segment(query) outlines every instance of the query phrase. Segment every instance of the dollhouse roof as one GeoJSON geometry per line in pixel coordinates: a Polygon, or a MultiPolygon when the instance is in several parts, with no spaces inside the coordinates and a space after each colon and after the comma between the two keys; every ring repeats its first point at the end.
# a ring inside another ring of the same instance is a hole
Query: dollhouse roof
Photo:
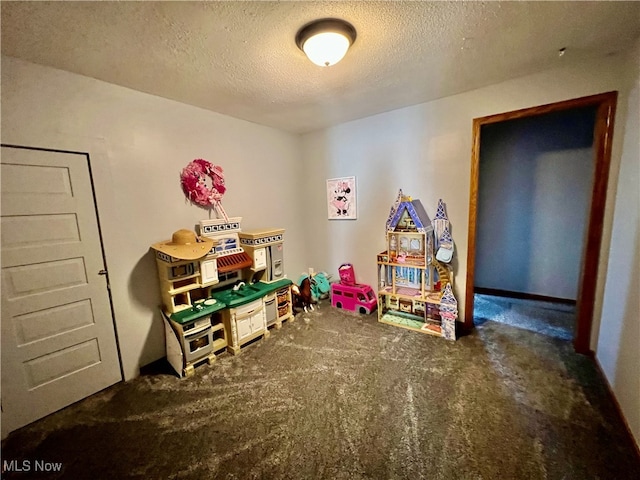
{"type": "Polygon", "coordinates": [[[457,301],[454,296],[452,291],[451,284],[447,283],[443,292],[443,294],[440,300],[440,306],[441,310],[452,312],[457,312],[457,301]]]}
{"type": "Polygon", "coordinates": [[[387,231],[394,231],[396,228],[404,212],[406,211],[415,225],[417,231],[421,233],[431,232],[433,229],[430,219],[419,199],[418,200],[402,201],[395,204],[391,211],[387,225],[387,231]]]}
{"type": "Polygon", "coordinates": [[[448,227],[445,227],[445,228],[439,240],[440,245],[445,244],[450,244],[454,241],[453,240],[450,234],[448,227]]]}
{"type": "Polygon", "coordinates": [[[398,208],[404,197],[402,190],[401,188],[398,193],[398,195],[393,205],[391,206],[389,215],[386,222],[386,230],[388,231],[393,229],[390,226],[390,225],[393,219],[394,215],[398,208]]]}
{"type": "Polygon", "coordinates": [[[434,218],[434,220],[448,220],[445,209],[442,199],[439,199],[436,214],[434,218]]]}

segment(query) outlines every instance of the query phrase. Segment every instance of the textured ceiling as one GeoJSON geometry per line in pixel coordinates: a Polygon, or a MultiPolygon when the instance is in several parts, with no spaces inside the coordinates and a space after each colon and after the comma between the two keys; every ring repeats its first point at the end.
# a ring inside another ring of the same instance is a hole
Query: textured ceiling
{"type": "Polygon", "coordinates": [[[640,2],[301,2],[69,2],[1,2],[2,54],[50,66],[292,132],[305,132],[409,105],[447,96],[589,57],[613,54],[631,45],[640,35],[640,2]],[[357,30],[357,41],[340,64],[327,68],[314,66],[295,45],[295,33],[311,19],[337,16],[351,22],[357,30]],[[565,56],[559,57],[558,49],[567,48],[565,56]]]}

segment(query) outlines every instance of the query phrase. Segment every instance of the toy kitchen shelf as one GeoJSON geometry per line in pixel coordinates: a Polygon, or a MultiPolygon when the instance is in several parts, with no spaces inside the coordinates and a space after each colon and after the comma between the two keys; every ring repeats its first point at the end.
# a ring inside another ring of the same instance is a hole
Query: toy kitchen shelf
{"type": "MultiPolygon", "coordinates": [[[[279,329],[282,327],[282,322],[286,320],[294,321],[295,319],[293,313],[292,304],[291,283],[288,282],[285,286],[277,287],[277,289],[264,297],[266,319],[267,323],[267,328],[272,327],[279,329]]],[[[278,284],[278,285],[282,285],[283,282],[278,284]]]]}
{"type": "Polygon", "coordinates": [[[216,360],[216,353],[228,347],[227,337],[220,311],[227,307],[213,299],[202,299],[196,301],[191,308],[182,310],[169,316],[164,310],[162,313],[164,317],[167,358],[172,367],[182,377],[188,377],[193,375],[195,366],[200,363],[206,361],[209,365],[216,360]]]}

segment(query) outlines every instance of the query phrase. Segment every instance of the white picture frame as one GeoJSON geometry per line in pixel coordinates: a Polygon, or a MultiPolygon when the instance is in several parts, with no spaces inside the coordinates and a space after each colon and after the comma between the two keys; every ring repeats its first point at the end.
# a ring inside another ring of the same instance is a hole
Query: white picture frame
{"type": "Polygon", "coordinates": [[[356,176],[350,176],[330,179],[326,181],[328,220],[340,220],[344,219],[349,220],[357,219],[357,207],[356,176]]]}

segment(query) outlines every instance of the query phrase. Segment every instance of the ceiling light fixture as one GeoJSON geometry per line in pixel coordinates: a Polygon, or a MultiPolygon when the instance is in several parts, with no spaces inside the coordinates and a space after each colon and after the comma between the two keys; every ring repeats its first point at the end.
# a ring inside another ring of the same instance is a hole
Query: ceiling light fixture
{"type": "Polygon", "coordinates": [[[350,46],[353,44],[356,38],[356,30],[351,24],[343,20],[329,18],[314,21],[306,25],[299,30],[296,36],[296,44],[307,56],[314,64],[324,67],[334,65],[340,61],[345,55],[350,46]]]}

